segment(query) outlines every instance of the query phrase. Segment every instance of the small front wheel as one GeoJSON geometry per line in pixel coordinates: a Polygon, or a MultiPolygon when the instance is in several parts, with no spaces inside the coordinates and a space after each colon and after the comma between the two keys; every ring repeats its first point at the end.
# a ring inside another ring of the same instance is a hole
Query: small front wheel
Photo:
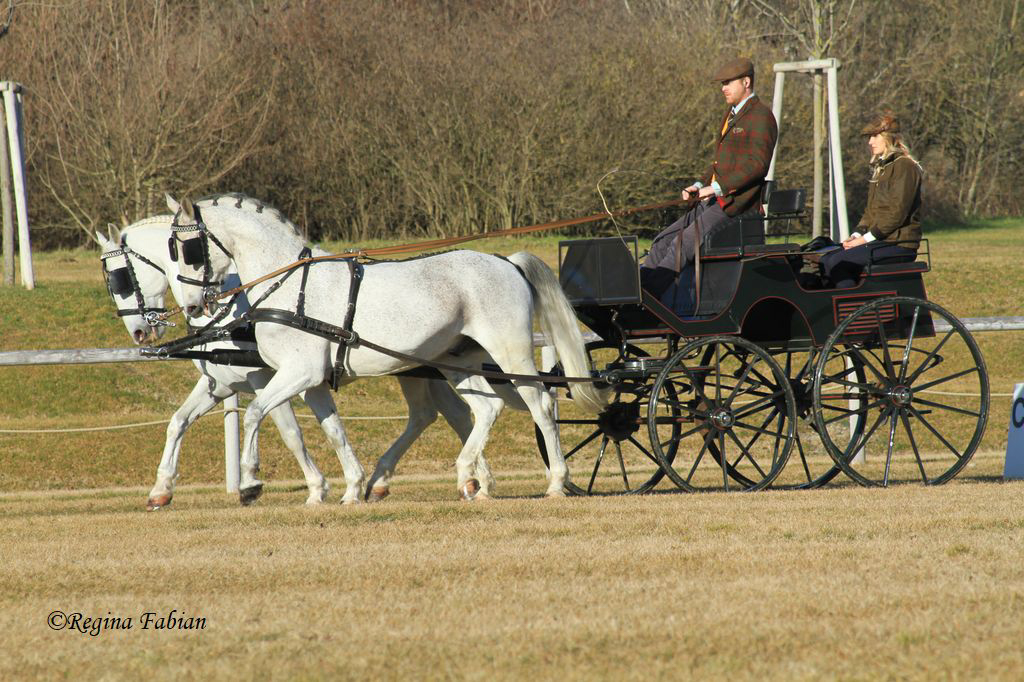
{"type": "Polygon", "coordinates": [[[769,354],[758,346],[739,337],[711,337],[691,342],[669,360],[655,381],[648,410],[648,427],[651,444],[669,478],[681,488],[688,491],[733,490],[758,490],[771,484],[785,466],[795,439],[796,412],[794,395],[787,375],[769,354]]]}

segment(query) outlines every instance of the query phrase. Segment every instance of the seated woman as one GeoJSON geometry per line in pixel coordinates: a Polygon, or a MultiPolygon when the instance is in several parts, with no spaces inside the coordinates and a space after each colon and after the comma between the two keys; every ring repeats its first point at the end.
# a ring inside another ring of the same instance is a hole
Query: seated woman
{"type": "Polygon", "coordinates": [[[878,114],[860,132],[866,137],[872,156],[870,163],[872,169],[866,209],[854,233],[842,243],[843,249],[826,254],[820,260],[825,275],[838,289],[856,286],[860,274],[868,264],[883,262],[906,262],[915,260],[921,237],[920,219],[922,170],[902,140],[899,121],[891,114],[878,114]]]}

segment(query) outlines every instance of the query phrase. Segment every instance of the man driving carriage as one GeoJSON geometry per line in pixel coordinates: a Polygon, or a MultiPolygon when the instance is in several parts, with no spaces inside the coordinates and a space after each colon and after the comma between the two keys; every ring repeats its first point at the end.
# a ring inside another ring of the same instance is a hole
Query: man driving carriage
{"type": "Polygon", "coordinates": [[[729,108],[723,117],[712,162],[703,178],[682,190],[682,197],[688,200],[694,197],[698,200],[683,216],[656,236],[640,271],[643,286],[658,296],[669,287],[684,267],[693,262],[698,229],[702,235],[712,234],[732,218],[760,207],[762,192],[778,134],[777,124],[772,112],[754,93],[754,66],[748,58],[736,58],[722,65],[713,77],[713,82],[718,82],[729,108]]]}

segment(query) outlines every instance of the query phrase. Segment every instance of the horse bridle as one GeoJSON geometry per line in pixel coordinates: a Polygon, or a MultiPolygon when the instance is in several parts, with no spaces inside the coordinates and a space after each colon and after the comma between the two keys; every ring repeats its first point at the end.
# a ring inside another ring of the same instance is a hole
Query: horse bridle
{"type": "Polygon", "coordinates": [[[233,260],[233,256],[216,236],[210,232],[201,217],[198,206],[194,206],[195,223],[180,225],[178,219],[181,213],[180,208],[175,215],[171,225],[171,236],[168,240],[169,258],[176,263],[180,258],[184,264],[193,266],[203,263],[203,280],[176,275],[178,281],[201,288],[203,300],[207,305],[217,299],[224,281],[212,280],[212,268],[209,245],[211,241],[229,258],[233,260]],[[197,236],[184,238],[179,235],[195,231],[197,236]]]}
{"type": "Polygon", "coordinates": [[[132,261],[133,257],[155,269],[166,276],[165,271],[160,266],[130,248],[126,241],[126,235],[122,235],[118,249],[101,254],[101,267],[108,291],[116,305],[118,296],[133,294],[137,305],[134,309],[117,308],[117,316],[122,317],[137,315],[143,318],[150,327],[171,325],[162,316],[167,311],[166,307],[147,307],[132,261]],[[124,256],[125,265],[119,268],[108,269],[107,260],[118,256],[124,256]]]}

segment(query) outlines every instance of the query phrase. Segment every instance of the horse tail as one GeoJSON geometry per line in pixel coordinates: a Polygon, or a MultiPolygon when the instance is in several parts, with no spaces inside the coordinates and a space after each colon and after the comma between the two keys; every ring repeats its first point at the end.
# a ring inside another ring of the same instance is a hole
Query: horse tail
{"type": "MultiPolygon", "coordinates": [[[[567,377],[590,377],[590,364],[575,313],[552,270],[542,260],[524,250],[512,255],[507,259],[518,268],[532,288],[535,307],[543,332],[554,345],[567,377]]],[[[591,383],[573,383],[570,388],[570,394],[580,408],[592,413],[599,413],[610,401],[611,391],[598,389],[591,383]]]]}

